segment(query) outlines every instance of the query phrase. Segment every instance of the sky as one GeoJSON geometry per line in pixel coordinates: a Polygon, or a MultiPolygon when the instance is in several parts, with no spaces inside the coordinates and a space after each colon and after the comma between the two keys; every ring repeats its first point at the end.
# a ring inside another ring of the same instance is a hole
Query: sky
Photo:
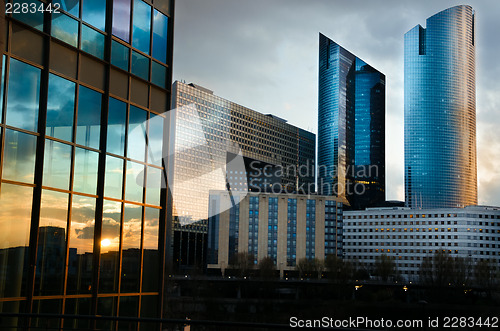
{"type": "Polygon", "coordinates": [[[403,53],[404,34],[418,23],[425,27],[426,18],[454,5],[469,4],[476,12],[476,47],[477,135],[479,204],[500,206],[500,129],[500,66],[497,59],[500,53],[500,19],[500,0],[470,0],[466,2],[451,0],[307,0],[176,0],[175,18],[173,79],[196,83],[212,90],[217,95],[262,113],[271,113],[288,120],[290,124],[317,133],[318,83],[318,41],[320,32],[336,42],[386,75],[386,199],[391,200],[404,200],[404,139],[403,126],[404,116],[403,53]]]}

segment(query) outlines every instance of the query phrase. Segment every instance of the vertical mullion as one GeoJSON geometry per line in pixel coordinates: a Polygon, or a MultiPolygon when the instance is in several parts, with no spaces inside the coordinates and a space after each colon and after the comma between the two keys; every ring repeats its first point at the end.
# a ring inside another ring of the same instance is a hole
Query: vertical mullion
{"type": "MultiPolygon", "coordinates": [[[[27,297],[26,312],[32,314],[33,306],[33,301],[35,282],[38,242],[40,213],[42,189],[45,138],[46,124],[48,86],[50,51],[50,38],[45,35],[43,43],[45,49],[43,61],[43,66],[40,77],[40,94],[38,116],[38,134],[36,148],[36,156],[35,165],[33,197],[32,201],[31,222],[29,245],[29,261],[26,290],[27,297]]],[[[51,13],[46,11],[44,14],[44,32],[50,35],[51,25],[51,13]]],[[[28,327],[31,323],[31,317],[27,319],[28,327]]]]}
{"type": "MultiPolygon", "coordinates": [[[[102,237],[102,227],[104,200],[103,201],[105,176],[107,133],[108,110],[109,102],[110,68],[111,42],[112,18],[112,0],[108,0],[106,3],[105,41],[104,53],[105,69],[105,80],[104,93],[101,100],[100,138],[99,149],[98,169],[97,190],[96,210],[94,240],[93,281],[92,301],[91,314],[96,316],[97,312],[99,287],[99,280],[101,256],[100,242],[102,237]]],[[[80,16],[82,16],[82,2],[80,2],[80,16]]],[[[94,320],[91,327],[96,328],[96,320],[94,320]]],[[[81,40],[81,32],[80,37],[81,40]]]]}

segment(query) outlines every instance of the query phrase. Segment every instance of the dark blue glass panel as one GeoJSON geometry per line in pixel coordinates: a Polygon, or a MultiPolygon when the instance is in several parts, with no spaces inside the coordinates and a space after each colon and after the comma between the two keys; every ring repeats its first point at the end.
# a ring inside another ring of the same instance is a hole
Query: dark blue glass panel
{"type": "Polygon", "coordinates": [[[104,35],[96,31],[95,30],[84,25],[82,25],[82,36],[81,49],[86,52],[95,56],[103,60],[104,52],[104,35]]]}
{"type": "Polygon", "coordinates": [[[8,92],[6,124],[16,127],[32,131],[37,131],[39,103],[40,79],[40,69],[11,58],[10,63],[9,83],[8,92]]]}
{"type": "Polygon", "coordinates": [[[161,87],[165,88],[166,74],[166,70],[168,69],[164,66],[154,61],[152,61],[152,75],[151,82],[161,87]]]}
{"type": "Polygon", "coordinates": [[[67,15],[61,13],[59,14],[53,14],[52,19],[51,35],[77,48],[78,42],[78,27],[79,23],[75,20],[67,15]]]}
{"type": "Polygon", "coordinates": [[[132,46],[136,48],[145,53],[149,54],[150,44],[151,15],[151,6],[140,0],[134,0],[133,23],[133,27],[132,46]]]}
{"type": "Polygon", "coordinates": [[[46,134],[53,137],[72,142],[74,118],[75,94],[75,90],[76,84],[70,81],[53,74],[50,74],[49,83],[47,109],[47,129],[46,134]]]}
{"type": "Polygon", "coordinates": [[[53,4],[59,4],[61,9],[75,16],[75,17],[79,17],[79,0],[52,0],[53,4]]]}
{"type": "Polygon", "coordinates": [[[132,61],[131,72],[135,75],[144,79],[147,80],[149,79],[149,59],[142,55],[134,51],[132,51],[132,61]]]}
{"type": "Polygon", "coordinates": [[[102,97],[101,94],[86,87],[80,86],[78,108],[77,130],[76,143],[78,144],[97,149],[99,148],[99,144],[101,108],[102,97]]]}
{"type": "Polygon", "coordinates": [[[112,43],[111,60],[111,64],[116,66],[124,70],[128,71],[129,61],[129,48],[125,46],[120,43],[113,40],[112,43]]]}
{"type": "Polygon", "coordinates": [[[112,33],[117,37],[127,42],[131,41],[130,40],[130,20],[129,20],[131,9],[131,0],[113,0],[113,16],[112,33]]]}
{"type": "Polygon", "coordinates": [[[167,50],[168,28],[168,17],[164,15],[160,12],[154,9],[153,28],[153,47],[152,56],[156,59],[166,64],[167,54],[167,50]]]}
{"type": "MultiPolygon", "coordinates": [[[[12,17],[29,25],[43,32],[43,12],[37,10],[33,12],[23,13],[22,10],[19,10],[19,13],[12,13],[12,17]]],[[[15,8],[17,7],[16,3],[21,4],[21,8],[27,4],[29,9],[34,8],[38,9],[42,2],[35,0],[18,0],[14,2],[15,8]]]]}
{"type": "Polygon", "coordinates": [[[144,161],[145,154],[146,138],[146,127],[147,113],[146,111],[134,106],[130,106],[130,110],[128,131],[127,150],[127,157],[140,161],[144,161]]]}
{"type": "Polygon", "coordinates": [[[4,84],[5,79],[5,75],[6,67],[5,69],[6,62],[6,58],[5,54],[2,58],[2,73],[0,85],[0,121],[3,121],[4,96],[4,92],[5,82],[4,84]]]}
{"type": "Polygon", "coordinates": [[[86,22],[90,24],[99,29],[104,31],[105,27],[106,2],[107,0],[82,0],[82,19],[86,22]]]}
{"type": "Polygon", "coordinates": [[[126,119],[127,112],[126,114],[127,107],[125,103],[110,97],[109,102],[108,122],[107,143],[107,152],[116,154],[124,156],[125,137],[126,119]]]}

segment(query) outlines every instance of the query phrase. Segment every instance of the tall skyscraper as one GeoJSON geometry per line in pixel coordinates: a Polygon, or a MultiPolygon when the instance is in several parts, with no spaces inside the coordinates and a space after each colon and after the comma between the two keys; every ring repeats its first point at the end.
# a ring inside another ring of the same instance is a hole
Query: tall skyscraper
{"type": "Polygon", "coordinates": [[[209,190],[251,191],[264,192],[313,192],[315,188],[315,134],[289,124],[283,119],[272,115],[260,113],[215,95],[212,91],[192,83],[188,84],[177,81],[173,85],[173,104],[170,123],[171,176],[169,182],[172,192],[173,201],[174,235],[174,261],[180,266],[198,264],[200,259],[196,254],[204,255],[205,244],[199,241],[199,233],[206,237],[207,230],[209,190]]]}
{"type": "Polygon", "coordinates": [[[385,76],[381,73],[321,33],[319,39],[318,152],[318,190],[321,194],[345,197],[354,209],[359,209],[376,205],[385,200],[385,76]]]}
{"type": "Polygon", "coordinates": [[[475,32],[474,11],[470,6],[460,5],[442,11],[427,19],[427,27],[416,26],[405,34],[404,55],[405,125],[405,197],[407,206],[414,208],[459,207],[477,204],[476,126],[475,99],[475,32]]]}
{"type": "MultiPolygon", "coordinates": [[[[172,65],[174,0],[106,0],[92,1],[67,0],[49,1],[23,0],[14,2],[13,13],[2,12],[0,40],[2,47],[0,102],[0,311],[12,313],[38,313],[146,317],[162,317],[167,209],[167,190],[159,185],[164,167],[162,160],[163,132],[166,112],[170,109],[170,97],[172,65]]],[[[101,321],[94,325],[87,319],[51,319],[33,318],[29,324],[35,328],[138,330],[138,323],[101,321]]],[[[1,318],[0,329],[25,329],[28,318],[1,318]]]]}

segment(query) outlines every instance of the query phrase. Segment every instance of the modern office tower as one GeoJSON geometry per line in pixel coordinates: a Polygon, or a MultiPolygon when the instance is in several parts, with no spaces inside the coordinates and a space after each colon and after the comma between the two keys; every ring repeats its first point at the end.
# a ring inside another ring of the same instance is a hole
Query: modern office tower
{"type": "Polygon", "coordinates": [[[432,208],[415,210],[410,208],[399,207],[393,208],[372,208],[362,211],[344,211],[344,244],[345,258],[366,267],[369,271],[373,271],[375,266],[376,258],[384,254],[389,257],[394,259],[396,267],[403,278],[412,281],[419,280],[419,268],[424,259],[440,251],[446,251],[453,257],[470,258],[473,265],[483,260],[489,261],[493,272],[497,272],[500,259],[500,207],[472,206],[462,208],[432,208]]]}
{"type": "Polygon", "coordinates": [[[381,73],[321,33],[319,39],[318,141],[318,193],[346,197],[352,208],[359,209],[380,204],[385,200],[385,76],[381,73]]]}
{"type": "MultiPolygon", "coordinates": [[[[13,2],[13,14],[2,12],[0,23],[1,66],[0,111],[1,158],[0,179],[0,312],[149,317],[161,317],[165,258],[167,190],[161,189],[163,128],[170,101],[174,0],[143,1],[139,0],[63,0],[44,2],[30,0],[13,2]]],[[[72,319],[1,318],[0,329],[16,329],[30,322],[32,327],[58,329],[138,329],[138,323],[94,322],[72,319]]]]}
{"type": "Polygon", "coordinates": [[[427,27],[416,26],[405,34],[404,63],[405,117],[405,196],[407,207],[416,208],[459,207],[477,204],[477,190],[475,88],[475,33],[474,10],[469,6],[461,5],[444,10],[427,19],[427,27]]]}
{"type": "Polygon", "coordinates": [[[271,115],[265,115],[214,95],[212,91],[195,84],[187,84],[177,81],[173,84],[173,100],[171,116],[170,147],[171,159],[169,184],[172,191],[175,232],[174,239],[174,262],[181,266],[199,264],[204,256],[209,194],[209,190],[218,190],[276,192],[313,192],[315,181],[315,134],[291,125],[281,118],[271,115]]]}
{"type": "Polygon", "coordinates": [[[228,267],[235,255],[239,253],[247,253],[252,256],[256,264],[265,257],[271,257],[280,272],[294,270],[298,261],[304,258],[324,260],[325,256],[330,254],[342,256],[343,214],[344,200],[331,196],[263,193],[244,193],[221,191],[211,191],[209,204],[210,214],[208,229],[208,267],[223,270],[228,267]]]}

